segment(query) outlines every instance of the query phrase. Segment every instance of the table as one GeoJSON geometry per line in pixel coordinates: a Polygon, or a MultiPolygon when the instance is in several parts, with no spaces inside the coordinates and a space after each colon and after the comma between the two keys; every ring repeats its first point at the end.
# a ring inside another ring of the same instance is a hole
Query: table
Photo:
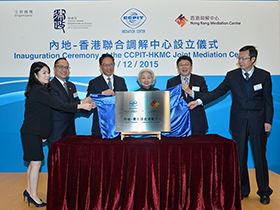
{"type": "Polygon", "coordinates": [[[67,136],[52,144],[49,166],[47,205],[48,210],[62,209],[67,210],[77,209],[86,210],[98,209],[102,210],[125,209],[156,209],[160,210],[169,209],[173,210],[180,209],[227,209],[241,209],[241,203],[239,169],[237,149],[235,141],[214,134],[196,135],[184,138],[173,138],[163,137],[161,141],[155,138],[139,139],[132,138],[103,140],[98,136],[67,136]]]}

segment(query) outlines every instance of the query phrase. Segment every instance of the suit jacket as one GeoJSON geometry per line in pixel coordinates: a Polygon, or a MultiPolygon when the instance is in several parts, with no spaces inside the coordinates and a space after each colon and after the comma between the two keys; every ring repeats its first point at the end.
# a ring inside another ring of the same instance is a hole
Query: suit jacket
{"type": "MultiPolygon", "coordinates": [[[[191,122],[192,132],[195,133],[200,133],[207,130],[208,129],[208,125],[205,112],[203,106],[199,106],[194,109],[190,111],[191,122]]],[[[182,96],[187,103],[201,97],[202,96],[209,91],[204,78],[200,76],[191,73],[190,77],[190,81],[189,86],[191,90],[193,86],[198,87],[199,87],[199,91],[195,93],[195,98],[189,97],[191,96],[186,96],[185,92],[182,90],[182,96]]],[[[167,81],[167,88],[169,88],[177,85],[182,83],[181,80],[180,75],[177,76],[172,78],[167,81]]]]}
{"type": "MultiPolygon", "coordinates": [[[[71,113],[52,109],[53,121],[53,129],[48,139],[48,141],[52,143],[58,140],[67,135],[74,135],[76,134],[75,127],[75,123],[74,121],[75,117],[75,113],[71,113]]],[[[59,80],[55,77],[51,80],[50,84],[51,88],[50,93],[51,96],[63,102],[74,104],[76,105],[80,103],[80,100],[77,93],[76,86],[71,82],[67,81],[67,85],[69,96],[59,80]]]]}
{"type": "Polygon", "coordinates": [[[31,89],[29,95],[26,99],[25,106],[24,122],[21,128],[21,132],[41,136],[41,138],[48,138],[53,128],[53,124],[52,113],[51,108],[68,112],[75,113],[77,110],[77,105],[64,103],[50,96],[49,91],[43,86],[38,84],[34,84],[31,89]]]}
{"type": "MultiPolygon", "coordinates": [[[[89,96],[91,94],[101,94],[102,92],[103,91],[109,89],[107,82],[104,79],[102,73],[101,75],[90,81],[89,84],[87,92],[87,96],[89,96]]],[[[114,91],[127,91],[127,87],[124,79],[115,75],[113,75],[114,83],[114,91]]],[[[100,135],[100,131],[98,118],[98,114],[97,109],[94,109],[93,111],[94,115],[93,116],[92,135],[100,135]]]]}
{"type": "Polygon", "coordinates": [[[218,98],[226,93],[231,89],[232,97],[232,103],[230,117],[230,129],[235,132],[239,132],[244,124],[247,117],[249,121],[249,126],[258,134],[264,132],[264,123],[272,123],[273,113],[273,101],[271,91],[272,93],[272,85],[270,73],[264,70],[255,67],[252,77],[252,84],[248,97],[245,91],[244,82],[244,78],[242,75],[242,70],[239,68],[228,72],[224,80],[216,89],[202,97],[203,104],[206,104],[218,98]]]}

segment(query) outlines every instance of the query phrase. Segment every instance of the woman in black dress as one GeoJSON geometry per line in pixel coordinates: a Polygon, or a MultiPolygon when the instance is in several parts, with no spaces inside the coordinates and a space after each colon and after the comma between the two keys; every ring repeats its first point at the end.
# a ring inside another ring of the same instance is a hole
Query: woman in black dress
{"type": "Polygon", "coordinates": [[[64,103],[52,97],[49,93],[50,87],[49,83],[50,77],[50,68],[44,62],[36,62],[31,65],[29,79],[25,93],[26,98],[25,105],[24,121],[20,131],[21,131],[21,136],[24,154],[24,160],[30,162],[27,172],[27,187],[23,194],[24,198],[27,197],[29,206],[31,202],[37,207],[42,207],[47,205],[37,196],[37,189],[39,174],[39,170],[41,166],[41,163],[44,158],[42,143],[46,141],[53,127],[53,124],[51,108],[68,112],[75,113],[79,109],[84,109],[88,111],[95,107],[95,104],[80,104],[76,105],[72,104],[64,103]]]}
{"type": "Polygon", "coordinates": [[[155,84],[156,78],[156,77],[153,71],[149,69],[145,68],[147,69],[142,69],[139,73],[137,78],[138,84],[142,87],[139,89],[135,91],[152,91],[159,90],[158,88],[154,88],[153,85],[155,84]]]}

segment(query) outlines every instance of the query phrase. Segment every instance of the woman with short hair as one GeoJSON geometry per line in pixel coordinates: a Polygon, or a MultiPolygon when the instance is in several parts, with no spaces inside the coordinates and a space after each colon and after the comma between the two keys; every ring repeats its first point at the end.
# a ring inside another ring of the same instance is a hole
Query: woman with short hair
{"type": "Polygon", "coordinates": [[[153,71],[150,69],[145,68],[140,71],[137,78],[138,84],[142,87],[139,89],[135,91],[153,91],[158,90],[160,89],[156,88],[153,87],[156,81],[156,77],[153,71]]]}

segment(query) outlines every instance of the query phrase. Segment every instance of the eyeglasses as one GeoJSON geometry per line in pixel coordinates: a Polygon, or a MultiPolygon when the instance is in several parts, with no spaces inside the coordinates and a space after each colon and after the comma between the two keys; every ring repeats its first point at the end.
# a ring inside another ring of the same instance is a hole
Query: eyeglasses
{"type": "Polygon", "coordinates": [[[70,70],[70,67],[68,66],[59,65],[54,67],[58,67],[60,69],[70,70]]]}
{"type": "Polygon", "coordinates": [[[190,66],[190,64],[188,63],[184,64],[180,64],[177,66],[181,67],[186,66],[190,66]]]}
{"type": "Polygon", "coordinates": [[[245,58],[243,57],[239,57],[237,58],[239,62],[240,60],[243,61],[247,60],[248,59],[252,59],[249,57],[245,58]]]}
{"type": "Polygon", "coordinates": [[[109,64],[103,64],[100,66],[106,67],[110,67],[114,65],[115,64],[111,63],[109,64]]]}

